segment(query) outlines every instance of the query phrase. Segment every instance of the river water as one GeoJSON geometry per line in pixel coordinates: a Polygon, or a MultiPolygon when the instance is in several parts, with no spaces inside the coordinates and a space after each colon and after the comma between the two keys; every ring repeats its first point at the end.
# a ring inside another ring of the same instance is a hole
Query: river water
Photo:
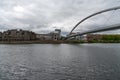
{"type": "Polygon", "coordinates": [[[5,45],[1,44],[0,47],[0,80],[120,80],[120,44],[33,44],[11,45],[7,44],[5,45]]]}

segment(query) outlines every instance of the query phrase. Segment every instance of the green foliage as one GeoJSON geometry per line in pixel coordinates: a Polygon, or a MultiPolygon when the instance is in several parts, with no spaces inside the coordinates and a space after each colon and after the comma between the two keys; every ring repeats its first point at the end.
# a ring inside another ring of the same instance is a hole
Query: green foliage
{"type": "Polygon", "coordinates": [[[120,35],[103,35],[102,38],[102,40],[109,41],[120,41],[120,35]]]}
{"type": "Polygon", "coordinates": [[[102,39],[93,38],[93,39],[89,41],[87,42],[94,43],[120,43],[120,35],[101,35],[102,37],[102,39]]]}

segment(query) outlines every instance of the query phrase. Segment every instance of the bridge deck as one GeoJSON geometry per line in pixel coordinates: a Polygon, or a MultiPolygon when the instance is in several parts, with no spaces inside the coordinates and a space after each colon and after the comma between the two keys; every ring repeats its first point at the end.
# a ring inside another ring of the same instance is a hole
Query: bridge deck
{"type": "Polygon", "coordinates": [[[71,37],[80,36],[87,34],[92,33],[100,32],[113,30],[120,29],[120,24],[115,24],[117,25],[106,26],[108,27],[102,28],[91,30],[77,34],[73,35],[71,35],[65,38],[67,39],[71,37]]]}

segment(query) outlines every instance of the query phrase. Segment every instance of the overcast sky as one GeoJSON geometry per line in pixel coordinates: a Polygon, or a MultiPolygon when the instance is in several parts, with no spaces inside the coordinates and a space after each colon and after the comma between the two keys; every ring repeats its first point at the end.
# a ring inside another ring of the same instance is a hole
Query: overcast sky
{"type": "MultiPolygon", "coordinates": [[[[63,33],[68,32],[73,28],[75,24],[85,17],[100,10],[102,10],[113,7],[118,6],[120,6],[120,0],[0,0],[0,30],[2,31],[10,29],[24,29],[33,31],[39,33],[46,33],[52,31],[56,28],[62,29],[63,33]]],[[[81,32],[84,31],[97,28],[99,27],[103,27],[104,25],[108,25],[120,23],[120,10],[116,10],[118,11],[113,11],[102,14],[89,19],[80,25],[79,26],[76,30],[81,32]]],[[[116,31],[112,31],[109,33],[120,33],[120,31],[118,30],[116,31]]]]}

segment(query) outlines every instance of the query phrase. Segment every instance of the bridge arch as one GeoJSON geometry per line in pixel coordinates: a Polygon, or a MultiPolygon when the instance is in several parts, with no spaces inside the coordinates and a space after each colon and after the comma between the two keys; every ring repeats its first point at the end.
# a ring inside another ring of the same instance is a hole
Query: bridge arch
{"type": "Polygon", "coordinates": [[[92,14],[86,17],[77,23],[72,29],[69,34],[70,35],[73,31],[74,29],[75,31],[75,27],[76,29],[78,25],[79,25],[86,20],[96,15],[106,12],[114,10],[120,9],[120,6],[116,6],[118,7],[115,7],[103,10],[92,14]]]}

